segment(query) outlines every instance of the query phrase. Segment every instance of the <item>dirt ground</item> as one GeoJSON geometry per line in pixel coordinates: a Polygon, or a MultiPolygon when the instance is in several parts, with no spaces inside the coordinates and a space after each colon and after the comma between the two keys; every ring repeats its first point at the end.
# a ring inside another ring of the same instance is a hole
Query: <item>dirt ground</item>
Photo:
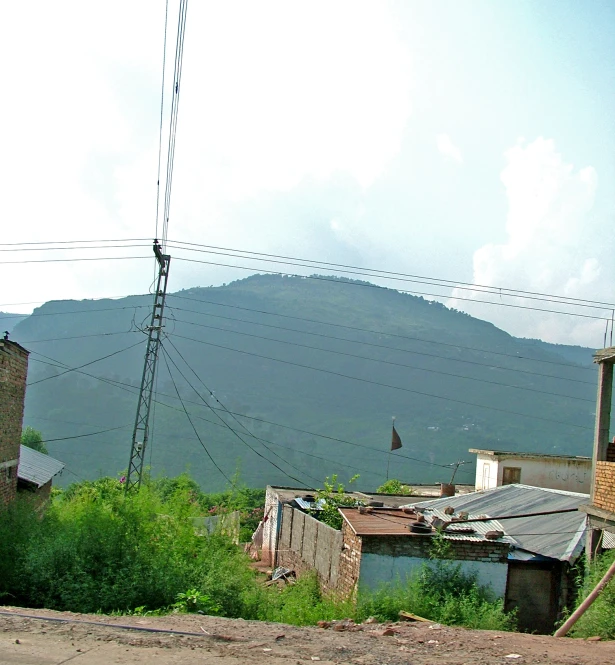
{"type": "Polygon", "coordinates": [[[272,665],[304,665],[315,662],[325,665],[348,663],[360,665],[466,665],[483,665],[512,663],[579,664],[595,665],[615,662],[615,642],[590,641],[490,631],[474,631],[425,623],[366,624],[356,627],[340,622],[327,628],[293,626],[193,615],[175,615],[159,617],[109,617],[7,607],[0,607],[0,665],[61,665],[70,661],[77,665],[157,663],[191,665],[232,665],[267,662],[272,665]],[[121,629],[119,625],[141,628],[182,631],[198,635],[182,635],[121,629]],[[83,624],[77,621],[103,622],[103,626],[83,624]],[[41,618],[23,618],[15,613],[26,614],[41,618]],[[73,622],[54,622],[58,619],[77,620],[73,622]]]}

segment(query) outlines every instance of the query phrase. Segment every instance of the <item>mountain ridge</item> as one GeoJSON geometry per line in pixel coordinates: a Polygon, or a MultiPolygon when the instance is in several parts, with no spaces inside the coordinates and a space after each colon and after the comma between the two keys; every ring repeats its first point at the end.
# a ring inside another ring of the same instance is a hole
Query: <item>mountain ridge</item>
{"type": "MultiPolygon", "coordinates": [[[[152,456],[152,473],[177,473],[189,467],[202,486],[218,490],[229,482],[212,466],[202,446],[206,447],[230,479],[238,468],[247,485],[314,483],[335,472],[344,480],[359,472],[362,486],[373,488],[385,480],[392,415],[405,445],[398,455],[392,455],[391,474],[412,482],[448,481],[447,465],[468,457],[467,448],[503,448],[539,452],[590,454],[596,379],[589,349],[577,352],[576,358],[590,357],[586,365],[575,362],[548,343],[517,339],[493,325],[426,299],[377,286],[334,277],[319,279],[256,275],[219,287],[196,287],[169,294],[167,301],[164,352],[160,361],[152,456]],[[177,398],[177,389],[193,419],[200,443],[177,398]],[[303,434],[295,429],[326,435],[329,439],[303,434]],[[218,401],[238,416],[225,415],[218,401]]],[[[24,423],[43,430],[46,440],[127,425],[123,430],[48,444],[50,453],[65,461],[72,472],[85,478],[126,468],[144,350],[143,344],[124,351],[144,337],[138,330],[148,323],[152,295],[137,295],[113,300],[49,301],[15,327],[12,338],[33,350],[24,423]],[[80,370],[104,378],[104,382],[73,371],[51,379],[63,370],[43,364],[58,360],[73,368],[109,356],[80,370]]],[[[459,481],[472,482],[473,470],[466,466],[459,481]]]]}

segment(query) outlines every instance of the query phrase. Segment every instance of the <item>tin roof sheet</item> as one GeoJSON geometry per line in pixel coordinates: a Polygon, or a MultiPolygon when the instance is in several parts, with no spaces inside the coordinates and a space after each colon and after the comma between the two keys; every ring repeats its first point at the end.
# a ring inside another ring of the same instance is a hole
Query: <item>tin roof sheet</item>
{"type": "Polygon", "coordinates": [[[411,524],[416,522],[416,514],[407,514],[399,509],[375,508],[370,512],[363,514],[359,512],[358,508],[339,508],[340,512],[356,534],[361,536],[374,535],[417,535],[410,532],[409,527],[411,524]]]}
{"type": "Polygon", "coordinates": [[[33,483],[40,487],[46,483],[63,470],[65,464],[47,455],[34,450],[21,444],[20,449],[20,456],[18,468],[18,478],[25,481],[33,483]]]}
{"type": "MultiPolygon", "coordinates": [[[[476,492],[467,495],[438,499],[434,501],[412,504],[424,508],[425,516],[434,510],[443,510],[449,505],[457,512],[464,511],[477,516],[494,517],[560,510],[575,509],[588,501],[588,495],[584,494],[514,484],[476,492]]],[[[501,520],[502,530],[515,541],[518,548],[547,557],[564,561],[573,561],[581,553],[586,526],[585,513],[574,512],[501,520]]]]}

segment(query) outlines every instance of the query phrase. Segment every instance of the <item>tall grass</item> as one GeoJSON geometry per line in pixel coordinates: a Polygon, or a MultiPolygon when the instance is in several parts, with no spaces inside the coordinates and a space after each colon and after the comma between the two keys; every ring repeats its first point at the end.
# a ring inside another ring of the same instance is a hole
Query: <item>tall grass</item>
{"type": "Polygon", "coordinates": [[[426,564],[419,574],[371,593],[360,593],[356,603],[321,593],[316,574],[303,576],[293,587],[265,587],[250,566],[250,559],[224,536],[196,536],[191,517],[236,507],[252,513],[258,496],[235,490],[212,498],[204,495],[186,475],[175,479],[148,482],[137,492],[126,495],[120,482],[109,478],[79,484],[57,494],[42,519],[29,505],[17,502],[7,509],[0,509],[0,603],[81,612],[123,613],[196,609],[225,616],[309,625],[321,620],[352,618],[359,622],[371,615],[383,620],[396,620],[401,609],[450,625],[463,625],[474,628],[512,629],[515,620],[503,612],[502,604],[452,561],[437,559],[426,564]]]}
{"type": "Polygon", "coordinates": [[[104,479],[74,487],[55,499],[42,519],[37,519],[27,507],[18,503],[0,513],[0,600],[14,604],[84,612],[120,612],[142,607],[152,610],[172,605],[179,594],[193,588],[201,589],[226,616],[254,615],[255,611],[251,600],[256,581],[244,554],[227,539],[221,536],[197,537],[189,517],[203,512],[185,491],[179,489],[164,498],[151,487],[145,486],[137,493],[126,495],[119,481],[104,479]]]}
{"type": "MultiPolygon", "coordinates": [[[[579,620],[572,630],[573,637],[587,637],[599,635],[604,639],[615,639],[615,580],[612,579],[591,606],[579,620]]],[[[579,594],[579,601],[585,598],[599,582],[615,559],[615,551],[609,551],[595,558],[589,567],[582,587],[579,594]]]]}

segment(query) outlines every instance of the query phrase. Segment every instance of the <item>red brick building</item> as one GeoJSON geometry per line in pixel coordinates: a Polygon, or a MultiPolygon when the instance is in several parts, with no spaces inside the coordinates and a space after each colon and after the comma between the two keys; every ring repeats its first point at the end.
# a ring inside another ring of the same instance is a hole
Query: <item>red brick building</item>
{"type": "Polygon", "coordinates": [[[5,338],[0,340],[0,503],[8,503],[15,498],[17,490],[19,457],[23,418],[29,352],[18,344],[5,338]]]}

